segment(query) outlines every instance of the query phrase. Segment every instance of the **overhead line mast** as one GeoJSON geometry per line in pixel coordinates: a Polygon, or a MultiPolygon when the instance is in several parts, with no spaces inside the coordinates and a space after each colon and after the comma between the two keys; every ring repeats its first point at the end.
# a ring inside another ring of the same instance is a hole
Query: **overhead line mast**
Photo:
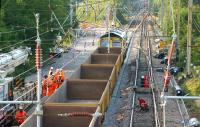
{"type": "Polygon", "coordinates": [[[37,76],[37,101],[38,103],[36,108],[37,122],[37,127],[41,127],[42,115],[41,106],[40,102],[41,104],[41,69],[42,65],[41,62],[42,64],[41,60],[42,61],[41,55],[42,57],[41,46],[41,40],[39,36],[39,13],[37,13],[36,15],[35,13],[36,23],[37,36],[36,43],[37,43],[36,46],[36,60],[37,76]]]}
{"type": "Polygon", "coordinates": [[[187,35],[188,33],[187,40],[187,74],[190,75],[191,73],[191,66],[190,68],[191,64],[191,49],[192,35],[192,10],[193,0],[189,0],[188,3],[188,31],[187,35]]]}

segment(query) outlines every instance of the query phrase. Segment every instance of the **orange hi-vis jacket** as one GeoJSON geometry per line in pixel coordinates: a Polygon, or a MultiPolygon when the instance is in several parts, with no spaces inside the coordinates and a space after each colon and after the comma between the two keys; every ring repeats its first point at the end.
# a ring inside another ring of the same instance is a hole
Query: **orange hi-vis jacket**
{"type": "Polygon", "coordinates": [[[62,84],[63,82],[61,73],[60,75],[59,73],[57,81],[58,85],[59,88],[62,84]]]}
{"type": "Polygon", "coordinates": [[[15,117],[15,118],[19,124],[21,124],[25,121],[27,117],[27,113],[24,111],[17,111],[15,117]]]}
{"type": "Polygon", "coordinates": [[[54,91],[58,88],[58,83],[57,82],[58,76],[56,74],[53,80],[52,79],[53,83],[53,87],[54,91]]]}
{"type": "Polygon", "coordinates": [[[54,91],[53,80],[49,79],[48,79],[47,83],[47,87],[48,91],[47,89],[47,95],[50,96],[54,93],[54,91]]]}
{"type": "Polygon", "coordinates": [[[57,82],[59,75],[59,71],[56,71],[54,75],[54,82],[57,82]]]}
{"type": "Polygon", "coordinates": [[[47,91],[48,79],[43,79],[42,84],[42,96],[46,96],[47,95],[47,91]]]}
{"type": "Polygon", "coordinates": [[[61,71],[62,81],[66,80],[65,79],[65,74],[63,70],[61,71]]]}
{"type": "Polygon", "coordinates": [[[63,83],[64,79],[64,72],[62,71],[60,71],[56,73],[55,76],[55,80],[54,80],[57,84],[59,88],[62,83],[63,83]]]}

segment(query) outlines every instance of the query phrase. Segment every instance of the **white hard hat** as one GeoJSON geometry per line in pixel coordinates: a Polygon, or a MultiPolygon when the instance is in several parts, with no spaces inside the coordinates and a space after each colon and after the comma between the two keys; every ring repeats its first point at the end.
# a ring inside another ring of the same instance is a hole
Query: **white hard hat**
{"type": "Polygon", "coordinates": [[[22,111],[23,107],[22,104],[21,106],[20,104],[19,109],[21,109],[22,111]]]}
{"type": "Polygon", "coordinates": [[[53,69],[53,67],[49,68],[52,69],[53,69]]]}

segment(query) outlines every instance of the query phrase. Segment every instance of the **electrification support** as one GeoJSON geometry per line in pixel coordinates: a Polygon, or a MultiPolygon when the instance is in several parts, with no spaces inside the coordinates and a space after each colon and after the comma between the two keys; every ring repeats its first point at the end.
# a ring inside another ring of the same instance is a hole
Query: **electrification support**
{"type": "Polygon", "coordinates": [[[167,35],[168,30],[167,26],[168,27],[167,21],[168,23],[169,19],[169,12],[168,8],[169,10],[168,5],[168,1],[164,0],[164,14],[165,12],[164,19],[165,22],[164,27],[164,35],[167,35]]]}
{"type": "Polygon", "coordinates": [[[42,67],[41,62],[41,54],[42,56],[41,49],[41,41],[39,35],[39,14],[37,13],[36,15],[35,13],[36,23],[37,36],[36,43],[37,43],[36,46],[36,59],[37,75],[37,102],[38,102],[35,113],[36,113],[37,117],[37,127],[41,127],[42,123],[42,119],[41,114],[42,116],[41,103],[40,105],[41,101],[41,65],[42,67]]]}
{"type": "Polygon", "coordinates": [[[187,99],[196,100],[200,100],[200,96],[164,96],[165,99],[187,99]]]}
{"type": "Polygon", "coordinates": [[[73,23],[73,6],[71,0],[70,1],[70,24],[72,27],[73,23]]]}
{"type": "Polygon", "coordinates": [[[86,16],[88,16],[88,0],[86,0],[86,16]]]}
{"type": "Polygon", "coordinates": [[[66,34],[63,27],[60,23],[53,10],[51,10],[53,15],[57,22],[60,27],[61,31],[65,36],[66,34]]]}
{"type": "Polygon", "coordinates": [[[165,118],[166,112],[165,114],[166,108],[165,110],[166,106],[166,102],[167,101],[163,100],[163,127],[166,127],[166,116],[165,118]]]}
{"type": "Polygon", "coordinates": [[[108,48],[107,46],[108,50],[108,55],[110,52],[110,5],[109,3],[108,10],[107,15],[108,13],[107,18],[107,23],[108,37],[108,48]]]}
{"type": "Polygon", "coordinates": [[[117,16],[116,15],[116,8],[114,4],[113,13],[113,19],[112,24],[114,28],[116,25],[117,16]]]}
{"type": "MultiPolygon", "coordinates": [[[[161,14],[161,26],[164,27],[164,16],[165,12],[163,11],[165,10],[164,7],[165,9],[164,4],[164,0],[161,0],[161,9],[162,7],[161,11],[162,9],[161,14]]],[[[163,28],[163,30],[164,30],[164,29],[163,28]]]]}
{"type": "Polygon", "coordinates": [[[165,110],[166,107],[167,99],[185,99],[196,100],[200,100],[200,96],[168,96],[164,95],[164,92],[161,96],[162,103],[163,109],[163,127],[166,127],[166,116],[165,118],[166,112],[165,114],[166,108],[165,110]]]}
{"type": "Polygon", "coordinates": [[[187,46],[187,74],[190,75],[191,73],[191,48],[192,34],[192,12],[193,0],[189,0],[188,3],[188,31],[187,46]]]}
{"type": "Polygon", "coordinates": [[[177,11],[177,37],[176,50],[176,55],[178,62],[179,60],[179,56],[180,48],[179,50],[180,38],[180,8],[181,4],[180,0],[178,0],[177,11]]]}
{"type": "Polygon", "coordinates": [[[75,9],[75,16],[78,9],[78,4],[77,0],[76,1],[75,7],[76,11],[75,9]]]}
{"type": "Polygon", "coordinates": [[[38,101],[0,101],[0,104],[38,104],[38,101]]]}

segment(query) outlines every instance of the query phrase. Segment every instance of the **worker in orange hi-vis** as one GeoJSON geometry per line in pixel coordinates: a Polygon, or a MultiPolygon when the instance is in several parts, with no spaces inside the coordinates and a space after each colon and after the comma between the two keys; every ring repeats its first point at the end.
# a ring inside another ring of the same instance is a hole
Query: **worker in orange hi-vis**
{"type": "Polygon", "coordinates": [[[59,88],[62,84],[64,80],[63,79],[61,72],[60,71],[57,79],[58,86],[59,88]]]}
{"type": "Polygon", "coordinates": [[[65,78],[65,74],[63,70],[64,69],[60,69],[60,71],[62,78],[62,82],[64,82],[65,78]]]}
{"type": "Polygon", "coordinates": [[[54,93],[54,85],[53,78],[54,80],[54,75],[52,74],[50,78],[48,76],[47,89],[47,95],[50,96],[54,93]]]}
{"type": "Polygon", "coordinates": [[[16,113],[15,116],[15,118],[19,125],[20,125],[25,121],[28,116],[26,112],[26,111],[23,110],[23,106],[21,105],[20,104],[19,109],[16,113]]]}
{"type": "Polygon", "coordinates": [[[58,84],[57,82],[58,76],[58,72],[55,76],[54,74],[54,78],[52,79],[53,83],[53,87],[54,91],[58,88],[58,84]]]}
{"type": "Polygon", "coordinates": [[[42,83],[42,96],[46,96],[47,94],[47,89],[48,81],[48,77],[49,76],[45,75],[43,80],[42,83]]]}
{"type": "Polygon", "coordinates": [[[51,76],[53,73],[53,67],[51,67],[48,74],[48,77],[51,78],[51,76]]]}
{"type": "Polygon", "coordinates": [[[54,74],[54,82],[57,82],[59,75],[60,70],[58,69],[56,69],[56,72],[54,74]]]}

